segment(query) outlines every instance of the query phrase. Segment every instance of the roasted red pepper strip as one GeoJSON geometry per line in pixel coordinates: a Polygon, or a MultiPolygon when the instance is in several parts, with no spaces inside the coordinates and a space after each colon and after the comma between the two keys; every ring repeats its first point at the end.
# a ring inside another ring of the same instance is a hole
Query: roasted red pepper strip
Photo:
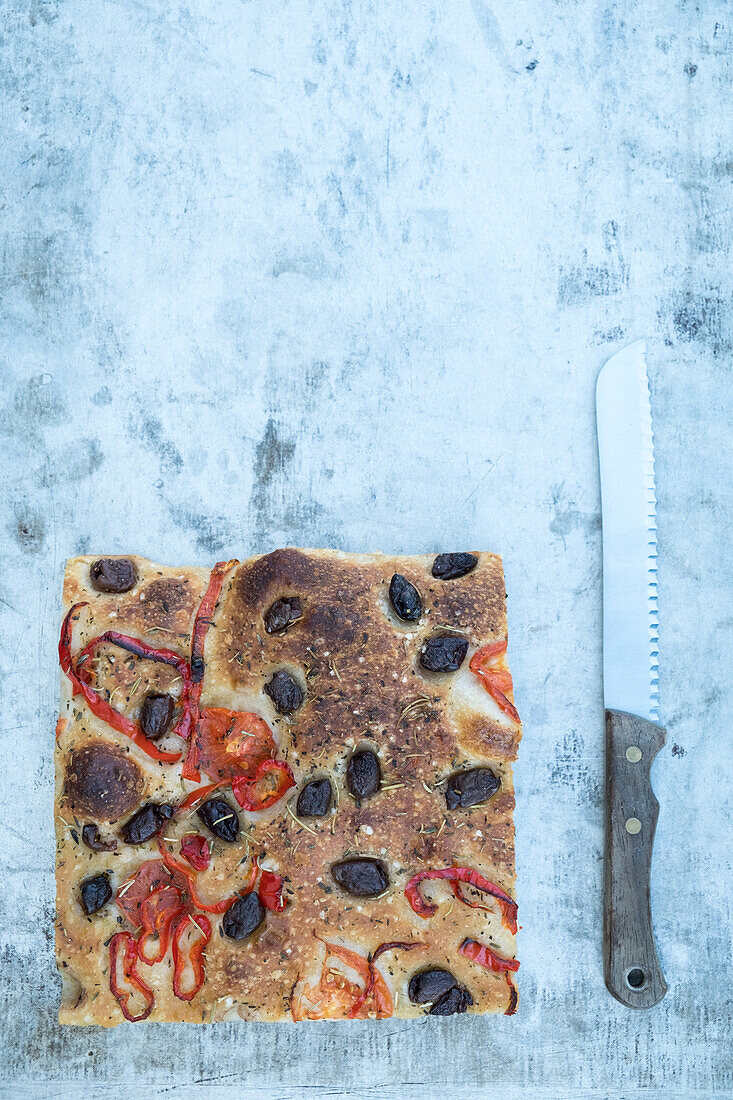
{"type": "Polygon", "coordinates": [[[128,737],[151,758],[163,762],[172,763],[180,760],[182,753],[165,752],[157,748],[155,744],[144,736],[139,726],[114,708],[84,681],[80,677],[75,667],[70,648],[73,629],[73,616],[87,603],[78,603],[71,607],[63,622],[59,644],[59,658],[62,669],[69,678],[74,696],[81,694],[92,712],[103,721],[128,737]]]}
{"type": "Polygon", "coordinates": [[[264,869],[261,875],[258,891],[258,896],[261,903],[265,908],[279,913],[284,910],[288,902],[282,893],[284,882],[283,878],[275,873],[264,869]]]}
{"type": "MultiPolygon", "coordinates": [[[[211,573],[206,591],[196,613],[192,635],[191,659],[190,664],[192,685],[191,694],[191,706],[194,724],[198,717],[205,668],[204,655],[206,637],[227,572],[239,563],[235,558],[227,562],[217,562],[211,573]]],[[[200,781],[198,741],[193,736],[182,770],[182,778],[200,781]]]]}
{"type": "Polygon", "coordinates": [[[176,997],[185,1001],[191,1001],[205,981],[205,973],[203,953],[211,938],[211,922],[201,914],[186,914],[179,919],[174,931],[172,950],[174,963],[173,984],[173,991],[176,997]],[[189,943],[187,951],[182,950],[181,941],[189,931],[194,924],[201,934],[194,941],[189,943]],[[190,990],[183,991],[182,984],[187,962],[193,971],[193,984],[190,990]]]}
{"type": "Polygon", "coordinates": [[[210,863],[210,851],[206,838],[198,834],[186,834],[181,841],[181,854],[191,865],[195,870],[200,871],[207,869],[210,863]]]}
{"type": "Polygon", "coordinates": [[[166,664],[175,668],[182,678],[183,688],[179,699],[182,709],[181,715],[171,732],[187,740],[190,735],[193,723],[190,708],[191,676],[188,660],[173,651],[163,648],[155,648],[140,640],[114,631],[107,631],[89,642],[76,656],[75,663],[77,674],[82,680],[88,680],[92,675],[85,669],[78,671],[82,658],[90,657],[97,645],[108,643],[112,644],[139,657],[166,664]]]}
{"type": "Polygon", "coordinates": [[[160,962],[166,955],[170,942],[170,934],[173,921],[186,909],[180,890],[173,886],[163,886],[146,897],[140,906],[140,917],[142,930],[137,942],[137,954],[148,966],[160,962]],[[157,946],[155,939],[157,933],[157,946]],[[151,949],[155,946],[156,950],[151,949]]]}
{"type": "Polygon", "coordinates": [[[505,976],[510,992],[510,997],[508,1006],[504,1014],[510,1016],[516,1013],[518,1001],[518,993],[508,971],[505,976]]]}
{"type": "Polygon", "coordinates": [[[474,654],[469,664],[469,669],[478,676],[487,692],[491,695],[502,711],[510,717],[515,723],[520,724],[519,714],[508,696],[513,692],[513,682],[510,672],[505,667],[501,667],[501,662],[507,649],[507,641],[501,641],[483,647],[474,654]]]}
{"type": "Polygon", "coordinates": [[[278,760],[265,760],[258,765],[254,778],[235,777],[232,781],[232,790],[240,806],[247,811],[256,811],[268,808],[275,804],[295,783],[292,771],[286,762],[278,760]]]}
{"type": "Polygon", "coordinates": [[[255,855],[253,858],[247,883],[242,888],[239,892],[242,896],[249,894],[254,889],[259,871],[257,856],[255,855]]]}
{"type": "Polygon", "coordinates": [[[192,903],[195,907],[206,912],[217,914],[225,912],[232,904],[234,899],[231,895],[216,902],[206,902],[199,897],[195,880],[195,876],[191,868],[179,862],[165,846],[162,837],[156,837],[157,845],[164,863],[171,871],[184,876],[187,884],[186,888],[192,903]]]}
{"type": "Polygon", "coordinates": [[[191,792],[178,806],[176,812],[180,812],[190,808],[198,802],[206,798],[212,792],[217,789],[230,783],[230,779],[221,780],[223,781],[202,786],[191,792]]]}
{"type": "Polygon", "coordinates": [[[391,941],[380,944],[375,950],[371,956],[371,961],[374,962],[379,958],[381,954],[394,949],[410,950],[414,949],[427,948],[428,944],[421,941],[413,941],[407,942],[391,941]]]}
{"type": "Polygon", "coordinates": [[[469,898],[464,895],[459,881],[451,881],[450,885],[454,895],[458,900],[470,907],[479,909],[488,912],[492,911],[490,906],[486,906],[479,902],[469,898]]]}
{"type": "Polygon", "coordinates": [[[340,959],[359,974],[365,984],[365,988],[357,997],[347,1013],[347,1018],[356,1018],[360,1012],[364,1011],[369,998],[373,998],[373,1008],[377,1018],[387,1018],[393,1015],[393,1002],[388,986],[371,961],[350,950],[323,940],[327,950],[326,962],[330,954],[340,959]]]}
{"type": "Polygon", "coordinates": [[[111,938],[109,945],[110,971],[110,989],[118,1002],[125,1019],[131,1022],[136,1022],[146,1019],[152,1010],[155,1000],[153,992],[141,978],[137,971],[137,944],[130,932],[118,932],[111,938]],[[129,1002],[134,992],[138,992],[145,999],[145,1007],[141,1013],[134,1015],[128,1011],[129,1002]],[[118,968],[121,956],[124,979],[132,989],[126,989],[120,985],[118,978],[118,968]]]}
{"type": "MultiPolygon", "coordinates": [[[[200,685],[204,675],[204,652],[206,636],[226,575],[234,566],[240,564],[236,558],[228,561],[216,563],[211,573],[207,589],[196,613],[192,637],[191,660],[191,669],[192,681],[194,685],[200,685]]],[[[199,687],[197,702],[201,693],[199,687]]]]}
{"type": "MultiPolygon", "coordinates": [[[[282,911],[287,905],[287,899],[282,896],[283,878],[275,873],[267,870],[262,870],[258,891],[258,897],[261,903],[265,908],[278,912],[282,911]]],[[[247,883],[240,889],[239,894],[245,896],[254,890],[260,870],[257,857],[253,856],[252,863],[247,883]]]]}
{"type": "Polygon", "coordinates": [[[239,891],[238,894],[229,899],[231,905],[237,900],[237,896],[243,897],[249,894],[254,890],[259,872],[259,867],[256,854],[252,859],[252,864],[247,881],[239,891]]]}
{"type": "Polygon", "coordinates": [[[426,902],[419,889],[420,882],[432,879],[448,879],[459,898],[467,904],[473,904],[455,890],[459,883],[466,883],[481,891],[489,894],[497,900],[500,906],[502,915],[502,923],[514,934],[517,930],[517,903],[499,887],[474,870],[461,867],[449,867],[420,872],[409,881],[405,888],[405,895],[413,910],[424,918],[432,917],[437,910],[437,905],[426,902]]]}
{"type": "MultiPolygon", "coordinates": [[[[490,907],[482,904],[469,898],[464,895],[460,881],[456,880],[450,883],[453,892],[456,898],[467,906],[489,912],[491,911],[490,907]]],[[[514,933],[517,931],[516,924],[516,920],[513,927],[511,923],[507,924],[504,914],[504,910],[502,907],[502,923],[514,933]]],[[[514,917],[516,917],[516,905],[514,917]]]]}
{"type": "Polygon", "coordinates": [[[390,941],[380,944],[368,958],[369,978],[361,995],[357,999],[349,1012],[349,1018],[355,1018],[366,1001],[375,985],[378,975],[374,963],[379,956],[387,951],[400,948],[401,949],[410,950],[414,948],[425,948],[429,945],[419,941],[407,942],[390,941]]]}
{"type": "Polygon", "coordinates": [[[458,949],[459,953],[474,962],[478,965],[497,973],[509,971],[517,971],[520,965],[519,961],[515,959],[504,959],[494,952],[489,946],[467,937],[458,949]]]}
{"type": "Polygon", "coordinates": [[[71,642],[73,631],[73,618],[76,612],[80,612],[82,608],[88,606],[87,602],[80,602],[72,606],[63,621],[59,641],[58,649],[60,665],[65,674],[69,677],[75,690],[73,694],[78,694],[81,688],[77,674],[74,670],[71,655],[71,642]]]}

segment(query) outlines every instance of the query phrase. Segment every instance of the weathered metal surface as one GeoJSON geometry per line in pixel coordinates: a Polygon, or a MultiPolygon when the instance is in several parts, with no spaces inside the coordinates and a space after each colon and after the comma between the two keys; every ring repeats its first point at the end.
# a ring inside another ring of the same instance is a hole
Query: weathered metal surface
{"type": "Polygon", "coordinates": [[[730,1090],[730,784],[722,767],[730,715],[730,438],[724,415],[733,332],[729,297],[731,12],[726,4],[613,3],[399,4],[337,0],[164,4],[10,0],[2,12],[1,490],[2,847],[3,1079],[8,1095],[319,1097],[720,1097],[730,1090]],[[75,553],[133,551],[161,560],[205,563],[289,543],[412,552],[482,546],[505,555],[510,605],[510,658],[526,734],[516,774],[522,1004],[515,1018],[290,1027],[258,1025],[189,1029],[141,1025],[108,1033],[58,1029],[53,954],[52,739],[57,699],[56,638],[63,559],[75,553]],[[669,994],[649,1012],[629,1012],[604,990],[601,944],[603,736],[599,508],[593,402],[596,372],[614,350],[638,336],[647,337],[659,486],[661,714],[669,738],[652,771],[661,807],[651,880],[655,930],[669,994]]]}

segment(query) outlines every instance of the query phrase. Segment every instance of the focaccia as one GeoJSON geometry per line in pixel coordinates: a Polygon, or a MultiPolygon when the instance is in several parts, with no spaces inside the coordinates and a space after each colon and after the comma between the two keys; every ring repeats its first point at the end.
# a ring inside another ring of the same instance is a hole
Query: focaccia
{"type": "Polygon", "coordinates": [[[208,569],[162,567],[141,558],[76,558],[67,564],[60,643],[61,703],[56,735],[57,959],[63,982],[60,1022],[112,1026],[127,1020],[179,1021],[359,1019],[515,1011],[517,967],[512,768],[521,734],[506,657],[507,627],[502,559],[488,553],[401,557],[289,549],[208,569]]]}

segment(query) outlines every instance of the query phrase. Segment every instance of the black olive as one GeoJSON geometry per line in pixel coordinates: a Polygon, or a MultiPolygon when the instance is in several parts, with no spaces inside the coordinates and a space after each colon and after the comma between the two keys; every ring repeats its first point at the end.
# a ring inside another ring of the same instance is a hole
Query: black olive
{"type": "Polygon", "coordinates": [[[123,826],[121,832],[125,842],[131,844],[143,844],[159,833],[168,819],[172,816],[173,810],[169,804],[163,804],[149,803],[136,812],[123,826]]]}
{"type": "Polygon", "coordinates": [[[447,554],[440,554],[435,558],[432,568],[432,576],[442,580],[449,580],[461,577],[469,573],[476,567],[478,560],[476,556],[469,553],[449,553],[447,554]]]}
{"type": "Polygon", "coordinates": [[[233,940],[242,940],[250,936],[262,923],[265,918],[265,912],[256,893],[253,891],[243,897],[239,896],[223,916],[222,927],[224,935],[233,940]]]}
{"type": "Polygon", "coordinates": [[[394,610],[398,617],[404,621],[411,622],[418,621],[422,612],[421,596],[415,586],[402,575],[395,573],[390,581],[389,597],[394,610]]]}
{"type": "Polygon", "coordinates": [[[80,887],[81,905],[87,915],[92,915],[102,908],[112,895],[112,889],[109,879],[109,871],[81,881],[80,887]]]}
{"type": "Polygon", "coordinates": [[[197,810],[197,816],[212,833],[220,839],[227,842],[235,842],[239,833],[239,820],[236,812],[226,800],[221,798],[212,798],[203,803],[197,810]]]}
{"type": "Polygon", "coordinates": [[[433,1002],[458,984],[456,978],[448,971],[442,968],[431,968],[419,971],[411,977],[408,987],[408,995],[411,1002],[418,1004],[433,1002]]]}
{"type": "Polygon", "coordinates": [[[146,737],[154,741],[162,737],[169,727],[174,711],[174,700],[168,693],[151,692],[146,697],[141,708],[140,723],[141,728],[146,737]]]}
{"type": "Polygon", "coordinates": [[[302,613],[299,597],[284,597],[275,601],[266,612],[264,616],[265,628],[268,634],[278,634],[285,633],[291,625],[301,617],[302,613]]]}
{"type": "Polygon", "coordinates": [[[437,1000],[429,1011],[429,1015],[443,1016],[465,1013],[469,1005],[474,1003],[472,995],[465,987],[456,985],[437,1000]]]}
{"type": "Polygon", "coordinates": [[[443,634],[434,636],[427,640],[420,655],[420,663],[425,669],[435,672],[448,672],[457,670],[461,665],[466,655],[468,648],[468,639],[454,635],[443,634]]]}
{"type": "Polygon", "coordinates": [[[349,894],[358,897],[374,897],[382,893],[389,886],[389,878],[385,864],[380,860],[368,857],[356,857],[342,860],[332,865],[331,874],[338,885],[349,894]]]}
{"type": "Polygon", "coordinates": [[[349,792],[357,799],[365,798],[374,794],[379,788],[381,780],[381,770],[378,758],[375,753],[369,750],[360,750],[352,755],[347,766],[346,779],[349,792]]]}
{"type": "Polygon", "coordinates": [[[330,809],[332,798],[332,789],[329,779],[324,778],[319,780],[314,780],[306,784],[302,789],[297,799],[296,812],[299,817],[320,817],[326,815],[330,809]]]}
{"type": "Polygon", "coordinates": [[[456,772],[449,776],[445,792],[447,808],[452,810],[458,807],[466,808],[486,801],[497,792],[501,784],[500,780],[490,768],[479,767],[468,770],[456,772]]]}
{"type": "Polygon", "coordinates": [[[98,591],[108,593],[123,593],[129,591],[135,584],[137,580],[136,570],[133,562],[128,559],[114,559],[109,558],[96,560],[90,567],[90,575],[92,586],[98,591]]]}
{"type": "Polygon", "coordinates": [[[82,831],[82,839],[85,845],[92,850],[97,852],[114,850],[117,846],[116,840],[112,839],[108,841],[104,841],[101,836],[97,825],[93,823],[84,824],[82,831]]]}
{"type": "Polygon", "coordinates": [[[275,673],[271,681],[265,685],[264,690],[272,699],[276,709],[282,715],[292,715],[302,704],[305,696],[302,687],[286,672],[281,670],[275,673]]]}

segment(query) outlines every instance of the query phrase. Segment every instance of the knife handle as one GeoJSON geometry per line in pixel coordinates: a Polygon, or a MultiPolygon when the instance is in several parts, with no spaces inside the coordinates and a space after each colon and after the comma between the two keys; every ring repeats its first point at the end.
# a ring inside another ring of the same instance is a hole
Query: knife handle
{"type": "Polygon", "coordinates": [[[666,742],[666,730],[637,716],[606,710],[606,829],[604,927],[604,960],[605,982],[610,993],[623,1004],[632,1008],[648,1008],[660,1002],[668,988],[657,956],[651,921],[649,884],[653,842],[659,807],[651,787],[650,770],[654,758],[666,742]]]}

